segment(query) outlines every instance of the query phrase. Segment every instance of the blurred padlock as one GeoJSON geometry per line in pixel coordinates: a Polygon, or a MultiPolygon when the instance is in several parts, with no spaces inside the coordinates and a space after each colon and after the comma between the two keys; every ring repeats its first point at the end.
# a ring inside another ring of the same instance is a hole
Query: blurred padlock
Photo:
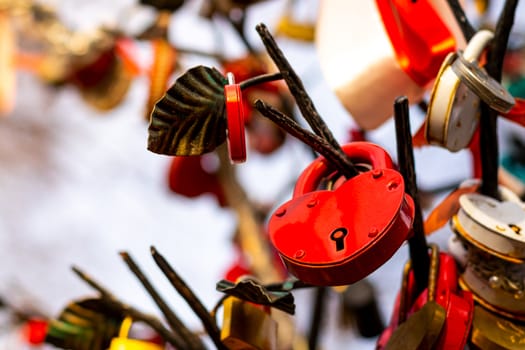
{"type": "MultiPolygon", "coordinates": [[[[443,310],[445,318],[440,330],[432,329],[440,324],[431,325],[427,328],[415,325],[421,334],[404,330],[403,336],[420,337],[422,341],[431,334],[435,338],[426,341],[432,340],[433,349],[452,349],[463,350],[468,340],[468,335],[472,322],[474,306],[471,292],[459,290],[455,261],[450,255],[439,252],[437,245],[431,245],[431,262],[428,287],[419,295],[415,295],[415,288],[414,277],[409,263],[405,266],[401,290],[398,297],[390,325],[381,336],[378,341],[378,348],[390,349],[389,344],[397,329],[414,314],[421,311],[424,307],[434,310],[435,306],[426,306],[430,303],[437,303],[443,310]]],[[[399,332],[392,341],[395,342],[399,341],[399,332]]]]}
{"type": "Polygon", "coordinates": [[[411,103],[418,103],[423,97],[427,88],[426,84],[435,77],[446,54],[464,46],[464,40],[460,29],[445,0],[427,0],[423,1],[395,0],[359,1],[334,0],[321,2],[316,30],[316,46],[321,67],[328,85],[335,91],[339,100],[359,126],[367,130],[377,128],[392,116],[392,102],[399,96],[406,95],[411,103]],[[390,40],[380,14],[380,7],[385,8],[385,14],[395,19],[398,12],[403,14],[398,20],[390,21],[389,28],[397,33],[400,38],[396,43],[390,40]],[[416,82],[407,71],[414,71],[412,75],[422,77],[416,82]],[[453,35],[447,40],[447,27],[453,35]],[[399,64],[400,56],[407,58],[399,64]],[[404,55],[395,52],[399,50],[405,51],[404,55]]]}
{"type": "Polygon", "coordinates": [[[123,321],[120,329],[118,337],[113,339],[108,350],[162,350],[165,348],[162,346],[157,344],[142,340],[135,339],[131,339],[128,337],[133,321],[131,317],[126,317],[123,321]]]}
{"type": "Polygon", "coordinates": [[[400,173],[393,169],[393,163],[387,152],[377,145],[366,142],[354,142],[343,146],[343,150],[354,163],[363,163],[372,169],[347,180],[333,190],[322,189],[322,181],[336,181],[339,177],[324,157],[317,158],[303,171],[297,181],[292,199],[279,207],[272,215],[269,222],[269,236],[290,273],[305,282],[317,285],[344,285],[353,283],[367,276],[388,260],[410,235],[414,212],[413,200],[405,192],[404,180],[400,173]]]}
{"type": "Polygon", "coordinates": [[[223,322],[221,332],[221,340],[230,350],[277,350],[277,322],[272,319],[269,308],[265,309],[264,308],[232,296],[228,296],[223,303],[223,322]]]}
{"type": "Polygon", "coordinates": [[[495,349],[514,350],[523,349],[525,345],[525,323],[505,318],[489,311],[480,306],[475,306],[474,319],[471,334],[471,349],[495,349]]]}
{"type": "Polygon", "coordinates": [[[426,121],[425,137],[429,143],[444,147],[451,151],[455,152],[467,147],[471,141],[479,122],[480,97],[493,108],[500,109],[504,112],[511,108],[514,103],[512,96],[496,81],[485,73],[478,65],[478,60],[493,37],[493,33],[487,30],[481,30],[472,38],[463,52],[451,53],[444,60],[433,87],[429,103],[426,121]]]}

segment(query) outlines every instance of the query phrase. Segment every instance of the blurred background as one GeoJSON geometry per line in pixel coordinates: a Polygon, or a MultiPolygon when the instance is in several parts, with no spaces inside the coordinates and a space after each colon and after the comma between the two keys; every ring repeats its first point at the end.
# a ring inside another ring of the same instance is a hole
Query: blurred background
{"type": "MultiPolygon", "coordinates": [[[[212,194],[189,198],[173,193],[168,186],[168,171],[172,158],[146,151],[148,123],[145,119],[149,80],[146,71],[154,59],[151,42],[135,40],[132,49],[136,64],[144,69],[130,80],[128,90],[119,103],[107,110],[101,110],[73,84],[59,83],[35,71],[33,56],[16,56],[12,105],[5,109],[0,122],[0,295],[9,307],[54,317],[69,301],[96,294],[72,273],[71,266],[78,266],[102,283],[123,300],[146,311],[159,314],[154,304],[117,254],[125,250],[132,255],[184,321],[192,328],[199,329],[201,324],[189,307],[174,291],[151,259],[150,246],[155,246],[170,262],[210,310],[221,295],[215,288],[236,256],[231,238],[236,226],[234,213],[228,208],[220,207],[212,194]]],[[[221,17],[210,20],[199,15],[205,1],[187,0],[169,19],[168,40],[179,50],[176,69],[169,82],[195,65],[219,66],[215,54],[233,60],[246,54],[246,47],[229,22],[221,17]]],[[[312,159],[311,150],[289,136],[279,149],[265,156],[248,149],[248,162],[234,166],[239,180],[252,200],[274,207],[289,199],[293,184],[299,173],[312,159]]],[[[72,31],[86,33],[102,26],[118,29],[130,37],[142,32],[156,19],[156,10],[132,0],[93,1],[71,0],[41,0],[41,4],[54,10],[60,22],[72,31]]],[[[277,37],[279,45],[300,77],[320,113],[341,143],[351,140],[351,131],[360,130],[335,95],[314,41],[299,40],[282,35],[277,37]]],[[[452,153],[435,147],[424,147],[415,150],[417,179],[425,198],[426,212],[451,189],[472,174],[469,152],[452,153]]],[[[292,13],[295,19],[314,25],[318,17],[319,2],[315,0],[267,0],[250,5],[246,10],[246,40],[258,51],[265,50],[254,28],[257,23],[264,22],[273,33],[284,13],[292,13]]],[[[323,349],[373,349],[377,338],[364,338],[353,328],[340,323],[340,306],[335,298],[329,298],[328,310],[322,326],[320,343],[323,349]]],[[[386,324],[390,316],[400,282],[402,267],[407,258],[407,246],[402,246],[392,259],[369,277],[376,291],[380,315],[386,324]]],[[[24,28],[20,9],[8,12],[15,27],[15,51],[39,52],[38,28],[24,28]]],[[[367,133],[367,139],[384,147],[395,157],[395,136],[392,120],[367,133]]],[[[309,327],[313,298],[311,291],[297,291],[297,328],[303,332],[309,327]]],[[[524,140],[522,130],[508,123],[501,122],[500,154],[509,154],[516,143],[524,140]]],[[[0,349],[25,349],[16,329],[5,320],[0,335],[0,349]]],[[[474,23],[489,23],[499,13],[498,2],[491,1],[492,6],[483,20],[470,11],[474,23]]],[[[411,110],[413,133],[421,126],[425,114],[414,105],[411,110]]],[[[517,20],[515,46],[522,49],[525,23],[517,20]]],[[[446,228],[430,237],[445,249],[449,232],[446,228]]],[[[23,7],[26,0],[2,0],[0,12],[10,7],[23,7]]],[[[335,38],[344,47],[353,45],[342,30],[335,38]]],[[[517,13],[523,15],[525,10],[522,3],[517,13]]],[[[524,72],[523,64],[518,62],[518,71],[524,72]]],[[[50,66],[60,66],[57,58],[50,66]]]]}

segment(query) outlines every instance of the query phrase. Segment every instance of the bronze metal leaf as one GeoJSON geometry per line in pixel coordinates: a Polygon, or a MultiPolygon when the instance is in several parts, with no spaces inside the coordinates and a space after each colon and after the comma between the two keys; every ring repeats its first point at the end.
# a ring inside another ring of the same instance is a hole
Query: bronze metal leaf
{"type": "Polygon", "coordinates": [[[288,291],[269,291],[262,285],[251,279],[245,279],[236,283],[226,280],[222,280],[217,283],[216,288],[219,291],[231,296],[234,296],[240,299],[257,304],[270,306],[293,315],[295,311],[294,296],[288,291]]]}
{"type": "Polygon", "coordinates": [[[216,69],[203,66],[198,66],[191,69],[177,79],[174,84],[156,104],[152,112],[149,128],[148,150],[159,154],[185,156],[200,155],[212,151],[226,140],[226,125],[224,87],[227,83],[227,79],[216,69]]]}
{"type": "Polygon", "coordinates": [[[78,350],[85,350],[104,349],[108,348],[112,338],[117,336],[120,325],[124,317],[121,313],[110,310],[106,307],[101,299],[85,299],[75,302],[71,302],[61,313],[57,319],[50,320],[45,342],[60,348],[78,350]]]}

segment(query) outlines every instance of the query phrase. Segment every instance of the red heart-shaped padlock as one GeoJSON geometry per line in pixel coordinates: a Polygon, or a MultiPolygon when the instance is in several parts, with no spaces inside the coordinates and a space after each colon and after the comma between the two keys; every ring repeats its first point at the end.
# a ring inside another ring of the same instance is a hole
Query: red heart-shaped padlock
{"type": "Polygon", "coordinates": [[[281,206],[274,212],[269,222],[269,233],[271,241],[279,253],[289,272],[305,282],[317,285],[342,285],[354,283],[368,275],[388,260],[410,234],[414,213],[413,200],[404,192],[405,188],[403,179],[400,173],[393,169],[392,160],[385,150],[374,144],[366,142],[354,142],[344,146],[343,150],[354,163],[365,163],[371,166],[373,170],[365,172],[345,181],[334,190],[317,189],[322,180],[334,175],[334,171],[324,157],[317,158],[304,170],[297,181],[292,199],[281,206]]]}

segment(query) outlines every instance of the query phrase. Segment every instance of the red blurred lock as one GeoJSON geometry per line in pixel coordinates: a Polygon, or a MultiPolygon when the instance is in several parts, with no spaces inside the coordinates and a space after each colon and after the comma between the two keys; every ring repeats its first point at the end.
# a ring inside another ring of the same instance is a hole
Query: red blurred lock
{"type": "Polygon", "coordinates": [[[34,345],[39,345],[43,343],[47,334],[48,324],[47,320],[34,318],[30,318],[26,323],[23,329],[23,333],[28,343],[34,345]]]}
{"type": "Polygon", "coordinates": [[[209,193],[215,196],[220,206],[223,207],[227,205],[225,196],[217,174],[206,170],[202,162],[212,161],[213,155],[204,155],[202,156],[179,156],[172,159],[168,175],[168,184],[170,189],[176,193],[191,198],[199,196],[205,193],[209,193]]]}
{"type": "Polygon", "coordinates": [[[269,233],[271,241],[279,253],[289,272],[305,282],[317,285],[343,285],[353,283],[367,276],[388,260],[410,235],[414,212],[413,200],[404,192],[405,186],[401,174],[393,169],[392,160],[385,150],[374,144],[366,142],[354,142],[344,146],[343,150],[354,163],[364,163],[373,168],[345,181],[334,190],[318,189],[322,181],[335,181],[337,176],[324,157],[317,158],[304,170],[297,181],[292,199],[279,207],[272,215],[269,222],[269,233]]]}
{"type": "Polygon", "coordinates": [[[420,87],[425,85],[435,78],[445,57],[456,49],[456,42],[452,33],[428,0],[413,1],[409,0],[376,0],[376,4],[396,55],[397,62],[400,66],[420,87]]]}
{"type": "Polygon", "coordinates": [[[436,271],[431,271],[429,279],[435,279],[434,287],[426,288],[419,296],[415,295],[416,287],[412,270],[405,269],[401,291],[396,303],[390,325],[383,333],[378,341],[377,348],[383,350],[394,330],[412,314],[422,308],[429,300],[429,294],[433,295],[436,302],[446,310],[446,319],[440,334],[433,348],[437,350],[463,350],[467,342],[473,318],[474,306],[472,294],[467,291],[463,291],[458,288],[458,279],[456,263],[451,255],[444,253],[440,253],[435,245],[432,254],[433,266],[436,271]]]}

